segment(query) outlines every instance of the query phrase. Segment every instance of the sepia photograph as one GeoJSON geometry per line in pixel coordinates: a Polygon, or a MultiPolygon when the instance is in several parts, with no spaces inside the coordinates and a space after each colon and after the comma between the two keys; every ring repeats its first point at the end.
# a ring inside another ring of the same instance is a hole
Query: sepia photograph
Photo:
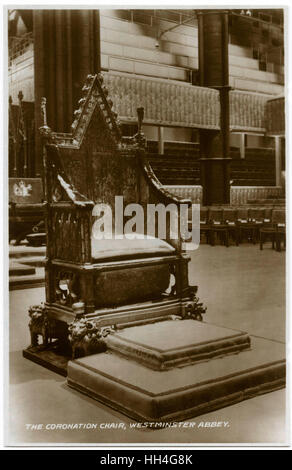
{"type": "Polygon", "coordinates": [[[3,146],[4,213],[7,209],[7,273],[7,305],[4,310],[5,362],[5,445],[9,447],[54,446],[289,446],[289,405],[286,378],[288,328],[286,310],[286,214],[287,32],[289,7],[255,5],[140,5],[4,5],[4,108],[7,118],[3,146]]]}

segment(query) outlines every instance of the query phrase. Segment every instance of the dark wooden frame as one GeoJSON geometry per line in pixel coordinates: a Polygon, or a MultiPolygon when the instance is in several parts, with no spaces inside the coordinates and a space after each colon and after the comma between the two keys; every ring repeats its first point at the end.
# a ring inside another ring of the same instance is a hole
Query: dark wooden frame
{"type": "Polygon", "coordinates": [[[76,118],[72,125],[72,133],[68,134],[55,133],[47,126],[45,99],[42,106],[44,124],[41,129],[44,147],[45,195],[47,239],[46,274],[46,309],[49,317],[69,323],[80,316],[97,319],[100,324],[110,325],[120,323],[140,322],[150,318],[159,318],[171,314],[182,314],[194,291],[188,282],[188,264],[190,257],[182,250],[182,240],[171,239],[169,226],[166,241],[175,248],[174,254],[170,256],[120,261],[119,269],[128,269],[135,265],[142,268],[152,263],[157,266],[167,263],[175,278],[175,283],[170,292],[154,302],[140,302],[134,305],[120,305],[115,308],[96,308],[94,293],[96,280],[101,272],[110,271],[117,268],[115,261],[96,262],[92,257],[91,250],[92,209],[97,202],[111,203],[115,192],[120,190],[126,199],[125,203],[136,202],[145,206],[149,203],[175,204],[179,211],[181,202],[190,206],[191,201],[177,198],[165,190],[155,176],[146,156],[146,142],[141,130],[144,109],[138,109],[138,133],[132,138],[122,138],[115,114],[112,110],[112,102],[107,97],[108,92],[102,84],[103,79],[101,74],[93,76],[89,76],[83,88],[84,94],[79,102],[80,107],[74,114],[76,118]],[[59,289],[58,281],[62,276],[68,279],[69,293],[65,299],[59,289]],[[116,160],[119,161],[121,175],[117,175],[113,182],[111,176],[117,172],[116,160]],[[123,178],[122,171],[125,175],[122,186],[117,189],[119,178],[123,178]],[[107,183],[103,186],[104,193],[98,192],[103,184],[102,176],[107,183]],[[109,186],[112,190],[107,193],[109,186]]]}

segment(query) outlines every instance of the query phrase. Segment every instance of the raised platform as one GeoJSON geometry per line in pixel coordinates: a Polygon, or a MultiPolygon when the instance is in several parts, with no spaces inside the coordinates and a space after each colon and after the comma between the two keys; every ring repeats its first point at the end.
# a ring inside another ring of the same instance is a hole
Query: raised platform
{"type": "MultiPolygon", "coordinates": [[[[122,354],[126,354],[126,345],[131,345],[128,358],[114,351],[97,354],[69,362],[67,379],[69,386],[96,399],[133,418],[142,421],[162,421],[181,420],[208,412],[285,386],[285,345],[272,341],[251,337],[251,349],[245,349],[236,354],[229,354],[198,362],[166,370],[155,370],[149,366],[153,359],[155,350],[159,344],[160,354],[158,364],[162,364],[164,359],[168,360],[168,353],[174,353],[175,357],[182,359],[184,347],[193,351],[209,344],[210,346],[232,336],[237,339],[244,334],[232,330],[221,328],[192,320],[178,322],[173,320],[172,337],[168,329],[168,340],[166,333],[159,343],[159,330],[168,323],[141,326],[126,329],[116,335],[124,349],[122,354]],[[145,347],[142,356],[143,364],[132,359],[133,350],[140,351],[145,347]],[[198,328],[197,342],[190,343],[192,325],[198,328]],[[158,330],[156,334],[150,331],[152,327],[158,330]],[[146,357],[149,350],[150,356],[146,357]]],[[[112,340],[108,338],[109,347],[112,340]]]]}
{"type": "Polygon", "coordinates": [[[248,334],[196,321],[190,320],[181,321],[167,321],[140,326],[127,328],[107,337],[107,345],[108,349],[122,355],[144,364],[148,367],[158,370],[162,370],[185,365],[200,361],[205,360],[224,355],[239,352],[250,347],[250,340],[248,334]]]}

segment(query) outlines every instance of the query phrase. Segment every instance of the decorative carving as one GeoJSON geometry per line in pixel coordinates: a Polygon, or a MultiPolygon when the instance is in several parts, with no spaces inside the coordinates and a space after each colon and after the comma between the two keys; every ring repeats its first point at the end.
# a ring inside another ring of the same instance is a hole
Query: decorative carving
{"type": "Polygon", "coordinates": [[[84,318],[74,320],[68,327],[69,333],[69,338],[68,338],[72,348],[72,359],[104,351],[106,349],[106,345],[104,341],[104,338],[115,331],[113,327],[108,326],[102,327],[98,327],[94,321],[89,321],[84,318]]]}
{"type": "Polygon", "coordinates": [[[30,318],[29,326],[31,337],[31,343],[30,348],[45,349],[51,342],[52,344],[52,339],[57,338],[62,342],[66,342],[67,333],[67,329],[64,324],[56,320],[50,319],[47,314],[46,309],[43,303],[39,305],[30,306],[29,310],[29,314],[30,318]],[[42,345],[39,345],[38,340],[38,336],[42,336],[42,345]]]}
{"type": "Polygon", "coordinates": [[[68,306],[72,307],[73,304],[79,301],[80,291],[80,287],[79,278],[76,273],[65,271],[59,271],[56,276],[56,301],[62,305],[68,306]]]}
{"type": "Polygon", "coordinates": [[[281,196],[282,192],[282,187],[268,186],[235,186],[230,188],[230,205],[240,205],[247,204],[248,200],[257,199],[266,199],[272,197],[277,197],[281,196]]]}
{"type": "Polygon", "coordinates": [[[207,307],[204,307],[202,302],[199,301],[199,299],[196,294],[197,294],[198,288],[197,286],[190,286],[189,289],[189,300],[184,307],[184,311],[182,315],[183,320],[188,318],[197,320],[202,321],[202,315],[206,313],[207,307]]]}

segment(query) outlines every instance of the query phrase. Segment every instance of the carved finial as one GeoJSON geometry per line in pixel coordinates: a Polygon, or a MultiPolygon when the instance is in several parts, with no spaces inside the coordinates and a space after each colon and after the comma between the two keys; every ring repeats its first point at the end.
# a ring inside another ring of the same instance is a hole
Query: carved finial
{"type": "Polygon", "coordinates": [[[46,99],[47,98],[43,97],[41,99],[41,110],[43,125],[43,127],[47,127],[47,120],[46,103],[46,99]]]}
{"type": "Polygon", "coordinates": [[[104,78],[102,74],[100,72],[97,76],[101,84],[103,83],[104,78]]]}
{"type": "Polygon", "coordinates": [[[91,82],[95,77],[95,75],[89,74],[87,76],[87,80],[86,78],[87,82],[91,82]]]}
{"type": "Polygon", "coordinates": [[[78,102],[79,106],[83,106],[86,100],[85,98],[81,98],[78,102]]]}
{"type": "Polygon", "coordinates": [[[144,107],[139,107],[138,109],[137,107],[138,123],[138,134],[141,134],[143,120],[144,118],[144,107]]]}

